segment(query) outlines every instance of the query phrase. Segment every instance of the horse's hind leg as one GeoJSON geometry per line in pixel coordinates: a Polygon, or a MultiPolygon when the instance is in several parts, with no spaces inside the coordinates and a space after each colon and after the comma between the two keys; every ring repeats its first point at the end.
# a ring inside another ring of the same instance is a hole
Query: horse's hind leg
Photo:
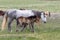
{"type": "Polygon", "coordinates": [[[8,25],[8,31],[11,32],[11,24],[13,20],[13,18],[9,18],[8,25]]]}

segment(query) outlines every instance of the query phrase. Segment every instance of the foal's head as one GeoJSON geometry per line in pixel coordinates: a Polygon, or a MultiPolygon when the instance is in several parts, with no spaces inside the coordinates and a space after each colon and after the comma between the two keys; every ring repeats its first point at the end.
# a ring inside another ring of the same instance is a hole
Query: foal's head
{"type": "Polygon", "coordinates": [[[4,14],[5,12],[1,10],[0,11],[0,16],[4,16],[4,14]]]}

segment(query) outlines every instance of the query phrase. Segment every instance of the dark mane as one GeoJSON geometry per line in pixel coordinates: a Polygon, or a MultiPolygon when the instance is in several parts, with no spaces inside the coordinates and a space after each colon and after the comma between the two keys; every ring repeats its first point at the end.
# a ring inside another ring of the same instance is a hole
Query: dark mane
{"type": "Polygon", "coordinates": [[[40,17],[41,13],[41,11],[37,11],[33,10],[32,11],[35,15],[36,16],[40,17]]]}
{"type": "Polygon", "coordinates": [[[26,10],[24,8],[20,8],[20,10],[26,10]]]}

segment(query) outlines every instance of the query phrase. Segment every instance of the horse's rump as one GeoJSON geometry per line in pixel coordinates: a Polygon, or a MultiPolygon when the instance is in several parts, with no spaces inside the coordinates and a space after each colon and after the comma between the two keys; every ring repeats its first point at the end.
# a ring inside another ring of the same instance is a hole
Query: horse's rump
{"type": "Polygon", "coordinates": [[[0,10],[0,16],[4,16],[4,11],[0,10]]]}

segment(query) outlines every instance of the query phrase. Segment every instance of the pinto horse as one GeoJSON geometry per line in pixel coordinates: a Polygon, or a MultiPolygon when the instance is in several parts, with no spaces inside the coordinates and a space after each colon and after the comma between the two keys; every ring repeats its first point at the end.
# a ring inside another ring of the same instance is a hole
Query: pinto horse
{"type": "Polygon", "coordinates": [[[23,30],[25,28],[26,25],[26,23],[29,23],[31,27],[32,26],[32,31],[34,31],[34,26],[33,26],[34,22],[36,22],[36,20],[39,20],[41,18],[43,22],[46,23],[46,15],[48,15],[44,12],[35,11],[35,10],[17,10],[17,9],[11,9],[6,11],[2,11],[1,16],[3,14],[4,15],[4,19],[2,24],[2,30],[4,30],[4,27],[7,21],[7,18],[9,18],[9,21],[8,21],[8,31],[11,31],[11,26],[10,26],[13,20],[16,19],[16,22],[17,22],[17,28],[19,23],[20,24],[20,26],[23,25],[24,27],[23,27],[23,30]],[[27,20],[22,22],[22,20],[27,20]],[[21,19],[23,19],[21,20],[21,19]],[[28,22],[27,21],[28,20],[28,22]],[[34,20],[32,21],[32,20],[34,20]],[[29,22],[30,21],[30,22],[29,22]],[[22,23],[21,22],[22,22],[22,23]]]}

